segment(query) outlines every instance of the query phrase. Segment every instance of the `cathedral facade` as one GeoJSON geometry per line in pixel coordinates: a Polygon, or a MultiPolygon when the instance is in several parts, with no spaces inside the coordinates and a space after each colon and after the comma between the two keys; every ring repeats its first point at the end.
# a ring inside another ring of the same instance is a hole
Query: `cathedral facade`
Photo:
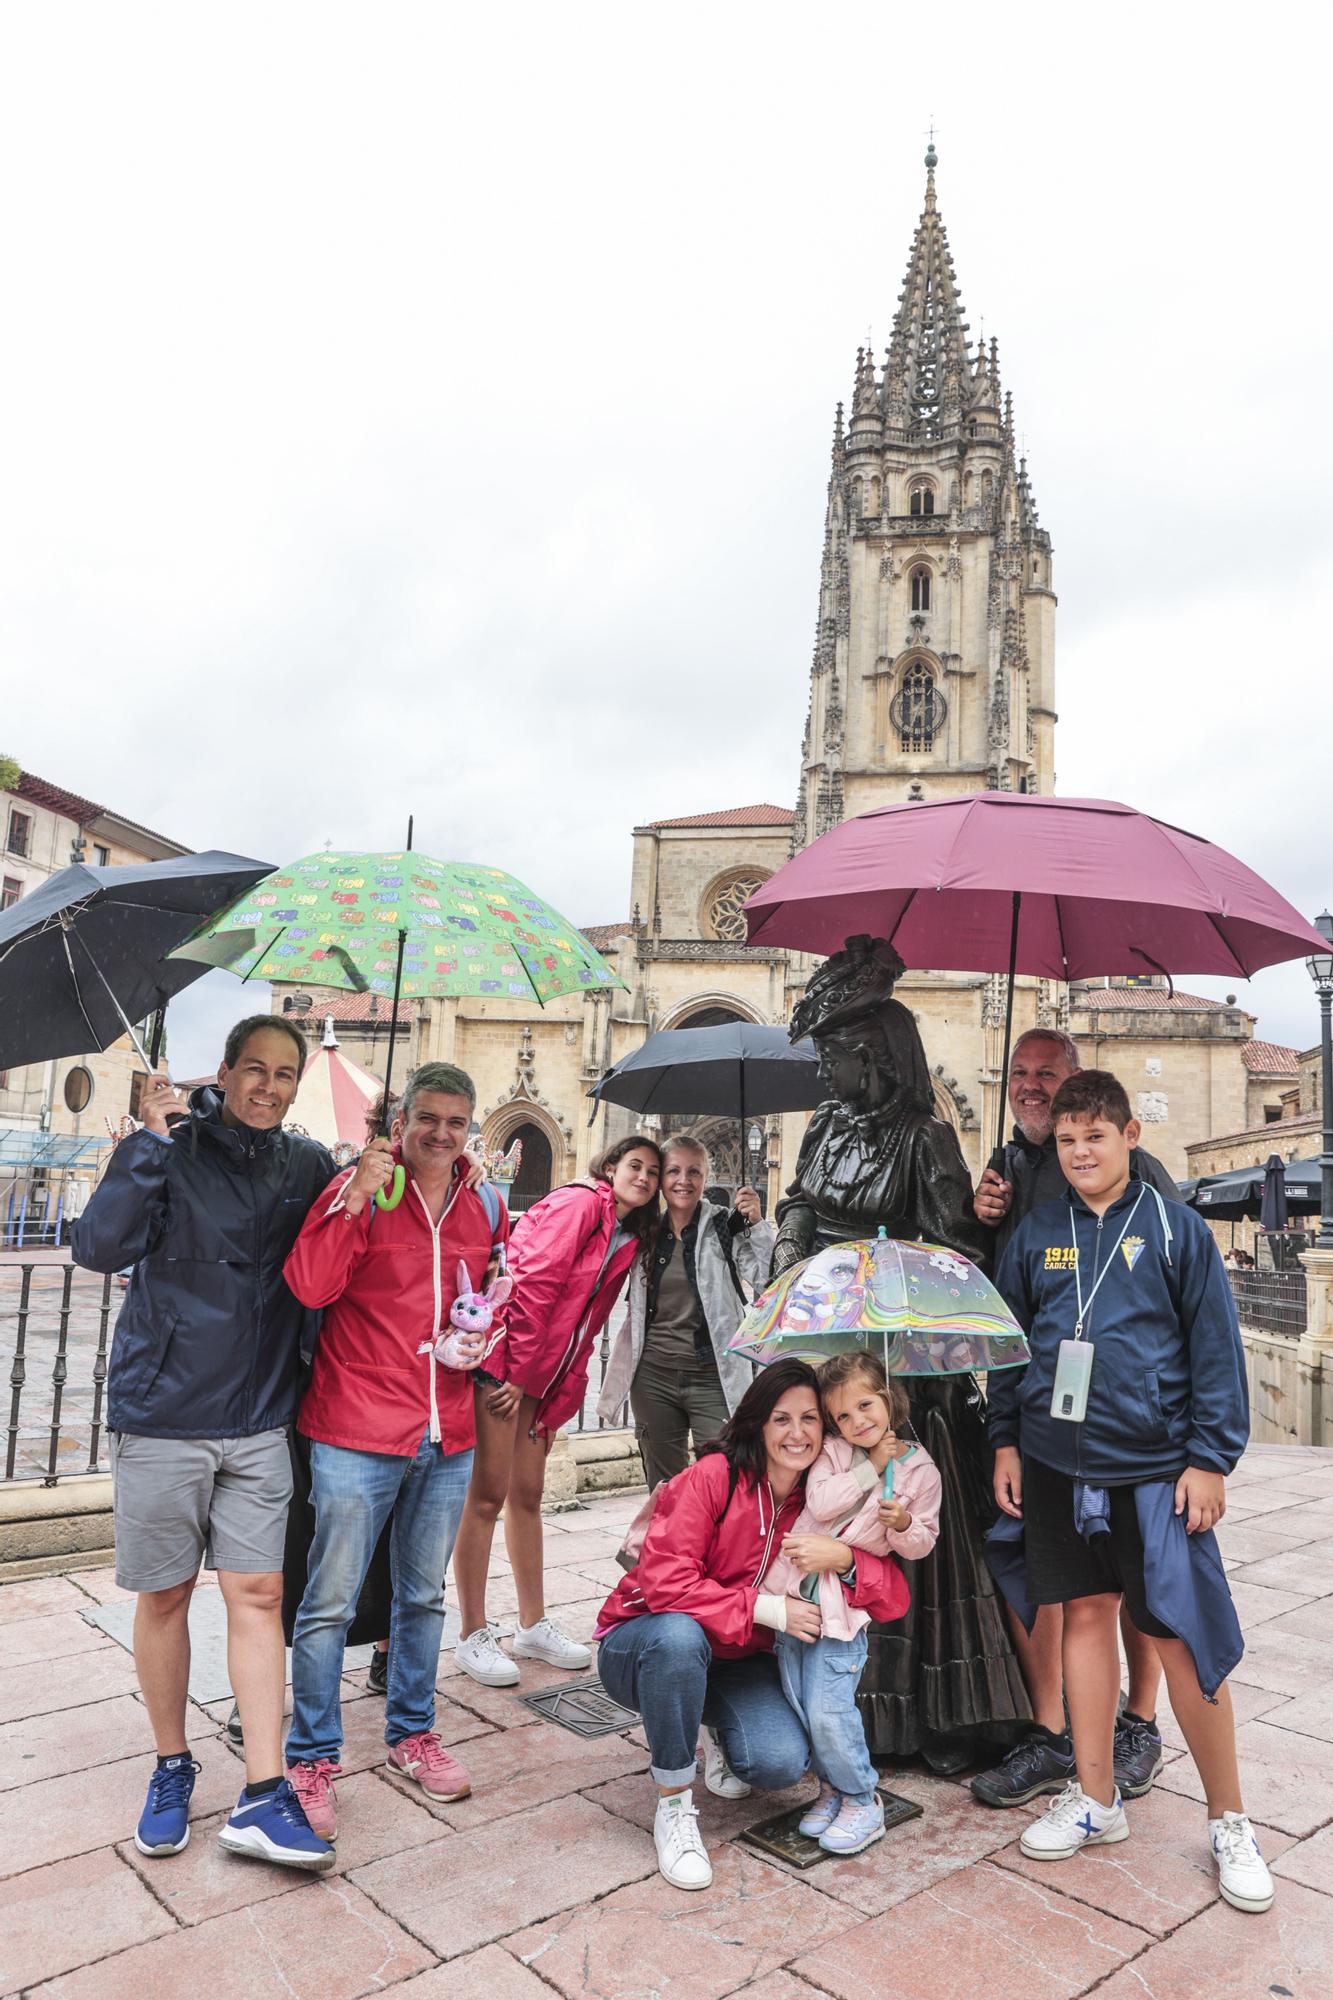
{"type": "MultiPolygon", "coordinates": [[[[649,822],[634,829],[627,916],[582,928],[623,980],[623,989],[566,998],[544,1009],[494,999],[404,1004],[398,1029],[407,1046],[395,1061],[455,1060],[476,1079],[482,1136],[495,1155],[522,1140],[524,1163],[510,1199],[516,1209],[582,1171],[602,1144],[634,1128],[630,1113],[589,1104],[588,1090],[653,1030],[736,1019],[786,1023],[813,963],[798,953],[747,948],[742,903],[783,861],[842,820],[876,806],[992,789],[1049,794],[1055,788],[1055,609],[1051,539],[1040,525],[1025,462],[1016,452],[1012,399],[1002,386],[998,341],[971,338],[936,196],[934,147],[927,153],[925,195],[887,348],[879,364],[867,348],[856,355],[849,405],[836,406],[807,714],[792,807],[763,803],[649,822]]],[[[1255,1021],[1234,1006],[1157,992],[1160,981],[1073,991],[1048,981],[1019,981],[1013,1032],[1040,1024],[1072,1031],[1086,1055],[1119,1068],[1155,1151],[1179,1174],[1190,1142],[1243,1124],[1255,1021]]],[[[1000,1117],[1004,979],[911,969],[898,990],[917,1018],[932,1069],[938,1113],[953,1125],[974,1178],[988,1159],[1000,1117]]],[[[771,1206],[790,1175],[804,1122],[800,1116],[736,1123],[702,1116],[686,1122],[709,1137],[717,1183],[755,1182],[771,1206]]],[[[388,1024],[368,999],[273,990],[275,1009],[306,1004],[331,1015],[348,1053],[382,1075],[388,1024]]]]}

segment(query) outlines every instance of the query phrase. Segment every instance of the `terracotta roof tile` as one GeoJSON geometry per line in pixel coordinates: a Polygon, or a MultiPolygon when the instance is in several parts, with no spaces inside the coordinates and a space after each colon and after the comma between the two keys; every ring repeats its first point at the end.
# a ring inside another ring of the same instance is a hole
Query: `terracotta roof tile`
{"type": "Polygon", "coordinates": [[[1264,1041],[1252,1040],[1241,1046],[1242,1059],[1247,1069],[1254,1073],[1272,1075],[1282,1074],[1297,1075],[1299,1066],[1299,1051],[1293,1048],[1264,1041]]]}
{"type": "Polygon", "coordinates": [[[1125,986],[1114,986],[1107,988],[1095,988],[1076,993],[1070,998],[1074,1010],[1092,1012],[1125,1011],[1226,1011],[1225,1003],[1211,999],[1160,988],[1125,986]]]}
{"type": "Polygon", "coordinates": [[[647,822],[653,830],[676,828],[715,826],[788,826],[794,822],[795,814],[791,809],[763,803],[647,822]]]}
{"type": "Polygon", "coordinates": [[[106,808],[23,770],[18,781],[17,795],[40,808],[70,819],[81,825],[98,816],[106,808]]]}
{"type": "MultiPolygon", "coordinates": [[[[322,1033],[322,1023],[331,1015],[335,1023],[368,1023],[389,1024],[390,1003],[379,995],[348,993],[330,997],[312,996],[313,1004],[308,1011],[289,1010],[291,1017],[312,1037],[317,1026],[322,1033]]],[[[424,1000],[409,999],[400,1001],[397,1011],[398,1025],[410,1024],[425,1004],[424,1000]]],[[[280,1014],[284,1011],[280,1004],[274,1011],[280,1014]]]]}
{"type": "Polygon", "coordinates": [[[579,933],[601,954],[614,950],[616,941],[623,935],[632,935],[633,927],[630,918],[609,924],[578,925],[579,933]]]}

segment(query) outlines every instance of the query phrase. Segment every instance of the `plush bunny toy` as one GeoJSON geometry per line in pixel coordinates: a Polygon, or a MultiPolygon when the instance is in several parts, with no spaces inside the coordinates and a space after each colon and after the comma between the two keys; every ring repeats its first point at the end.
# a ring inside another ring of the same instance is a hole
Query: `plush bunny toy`
{"type": "MultiPolygon", "coordinates": [[[[451,1331],[440,1336],[434,1343],[436,1359],[444,1365],[456,1369],[469,1369],[480,1363],[485,1349],[485,1337],[492,1327],[496,1310],[506,1302],[513,1290],[513,1283],[506,1273],[499,1274],[482,1294],[475,1292],[465,1263],[460,1260],[457,1276],[458,1294],[450,1310],[449,1318],[451,1331]]],[[[430,1348],[431,1342],[423,1343],[423,1351],[430,1348]]]]}

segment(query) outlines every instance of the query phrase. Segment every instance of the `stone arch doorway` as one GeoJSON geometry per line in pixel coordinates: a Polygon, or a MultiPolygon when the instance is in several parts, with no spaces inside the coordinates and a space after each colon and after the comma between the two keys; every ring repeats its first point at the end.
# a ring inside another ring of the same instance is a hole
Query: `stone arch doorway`
{"type": "Polygon", "coordinates": [[[518,1173],[510,1190],[508,1207],[512,1216],[521,1213],[550,1192],[553,1182],[553,1156],[550,1140],[540,1126],[530,1122],[525,1122],[510,1130],[505,1139],[506,1148],[516,1138],[522,1142],[522,1157],[518,1173]]]}
{"type": "MultiPolygon", "coordinates": [[[[708,1149],[710,1157],[709,1191],[712,1199],[729,1203],[736,1189],[757,1180],[761,1203],[767,1211],[766,1122],[762,1117],[747,1120],[748,1126],[763,1134],[763,1147],[753,1167],[745,1151],[738,1119],[701,1113],[693,1114],[671,1114],[663,1117],[660,1136],[663,1141],[673,1134],[687,1131],[699,1137],[708,1149]]],[[[751,1022],[753,1017],[736,1006],[724,1003],[705,1003],[671,1022],[671,1029],[708,1028],[735,1022],[751,1022]]]]}

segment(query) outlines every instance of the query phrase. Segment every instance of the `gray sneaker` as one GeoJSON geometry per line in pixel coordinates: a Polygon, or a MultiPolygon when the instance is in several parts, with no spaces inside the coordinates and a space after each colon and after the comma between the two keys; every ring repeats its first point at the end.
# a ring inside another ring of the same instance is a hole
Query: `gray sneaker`
{"type": "Polygon", "coordinates": [[[1069,1736],[1054,1737],[1044,1729],[1030,1733],[1013,1746],[997,1766],[974,1777],[970,1782],[970,1791],[980,1802],[993,1807],[1020,1806],[1043,1794],[1060,1792],[1075,1775],[1075,1761],[1069,1736]]]}
{"type": "Polygon", "coordinates": [[[1124,1798],[1138,1798],[1149,1791],[1163,1763],[1163,1741],[1154,1720],[1145,1720],[1126,1710],[1116,1719],[1114,1739],[1113,1766],[1115,1782],[1124,1798]]]}

